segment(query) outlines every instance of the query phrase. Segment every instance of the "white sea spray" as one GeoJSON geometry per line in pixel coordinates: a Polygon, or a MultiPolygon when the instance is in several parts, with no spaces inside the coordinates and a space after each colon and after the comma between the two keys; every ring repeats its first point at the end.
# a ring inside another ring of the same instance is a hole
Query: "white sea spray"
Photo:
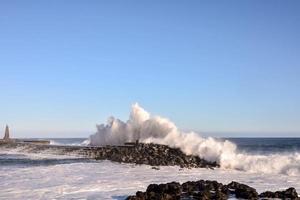
{"type": "Polygon", "coordinates": [[[167,119],[159,116],[153,116],[136,103],[132,107],[129,119],[125,122],[122,121],[113,117],[109,118],[106,124],[97,125],[97,132],[90,136],[90,145],[120,145],[126,142],[133,142],[137,140],[141,142],[163,144],[172,147],[180,148],[185,153],[191,155],[196,155],[209,161],[215,161],[220,164],[221,168],[228,169],[235,169],[252,172],[272,173],[292,175],[300,175],[300,153],[298,152],[287,154],[255,155],[244,152],[237,151],[237,146],[233,143],[227,140],[222,140],[211,137],[205,138],[194,132],[183,132],[178,129],[174,123],[167,119]]]}

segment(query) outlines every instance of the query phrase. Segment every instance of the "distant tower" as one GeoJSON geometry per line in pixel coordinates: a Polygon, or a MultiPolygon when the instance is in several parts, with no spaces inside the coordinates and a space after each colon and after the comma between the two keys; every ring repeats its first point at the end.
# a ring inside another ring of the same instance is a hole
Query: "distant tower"
{"type": "Polygon", "coordinates": [[[6,140],[9,140],[10,139],[9,134],[9,129],[8,125],[6,125],[4,138],[2,139],[6,140]]]}

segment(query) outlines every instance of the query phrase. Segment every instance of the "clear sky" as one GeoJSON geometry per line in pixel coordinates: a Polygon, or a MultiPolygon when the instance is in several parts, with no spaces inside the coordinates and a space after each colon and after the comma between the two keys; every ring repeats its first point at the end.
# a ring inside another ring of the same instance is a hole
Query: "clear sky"
{"type": "Polygon", "coordinates": [[[168,117],[182,129],[206,132],[219,136],[300,136],[300,1],[253,0],[245,1],[113,1],[61,1],[1,0],[0,5],[0,129],[8,123],[16,137],[84,137],[95,131],[95,124],[105,122],[107,117],[113,115],[126,121],[132,103],[137,102],[147,110],[154,114],[168,117]]]}

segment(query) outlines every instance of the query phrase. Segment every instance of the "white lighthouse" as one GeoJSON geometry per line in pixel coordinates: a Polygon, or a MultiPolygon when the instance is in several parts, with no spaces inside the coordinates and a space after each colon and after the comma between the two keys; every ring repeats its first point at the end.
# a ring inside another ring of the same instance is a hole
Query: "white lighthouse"
{"type": "Polygon", "coordinates": [[[6,125],[5,132],[5,134],[3,140],[9,140],[10,138],[9,133],[9,129],[8,125],[6,125]]]}

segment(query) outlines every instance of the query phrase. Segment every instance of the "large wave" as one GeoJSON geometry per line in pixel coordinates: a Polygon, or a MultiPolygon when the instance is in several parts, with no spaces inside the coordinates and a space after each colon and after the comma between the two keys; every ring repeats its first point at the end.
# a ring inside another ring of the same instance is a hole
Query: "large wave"
{"type": "Polygon", "coordinates": [[[151,115],[136,103],[132,107],[130,115],[127,123],[113,117],[109,118],[106,124],[97,125],[97,132],[90,136],[90,145],[121,145],[127,142],[133,142],[137,140],[141,142],[163,144],[172,147],[180,148],[183,152],[189,155],[196,155],[209,161],[215,161],[219,163],[221,168],[225,168],[249,171],[251,172],[278,173],[290,175],[300,175],[300,153],[297,152],[290,154],[254,155],[243,152],[239,152],[235,144],[227,140],[221,140],[211,137],[205,138],[194,132],[183,132],[178,129],[173,122],[165,118],[151,115]]]}

